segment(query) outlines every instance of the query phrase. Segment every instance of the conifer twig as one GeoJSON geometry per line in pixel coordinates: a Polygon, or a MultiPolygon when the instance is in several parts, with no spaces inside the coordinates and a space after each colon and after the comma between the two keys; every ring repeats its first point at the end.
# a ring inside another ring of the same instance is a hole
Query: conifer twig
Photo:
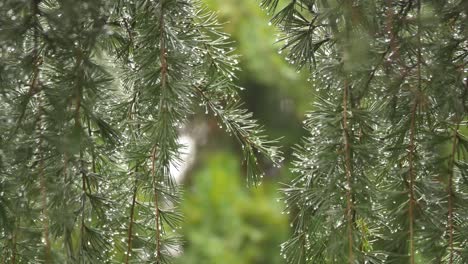
{"type": "MultiPolygon", "coordinates": [[[[127,242],[127,252],[125,262],[127,264],[129,263],[131,253],[133,236],[134,213],[134,211],[136,203],[137,191],[138,191],[137,184],[137,180],[135,177],[135,184],[132,197],[132,202],[130,210],[129,224],[127,242]]],[[[135,169],[135,175],[138,171],[138,166],[136,166],[135,169]]],[[[137,175],[134,176],[137,177],[137,175]]]]}
{"type": "Polygon", "coordinates": [[[15,220],[15,227],[13,231],[12,242],[12,262],[10,263],[15,264],[16,264],[17,246],[17,240],[18,230],[20,223],[20,217],[16,217],[15,220]]]}
{"type": "Polygon", "coordinates": [[[449,160],[448,173],[448,185],[447,189],[448,195],[448,218],[447,225],[449,233],[449,264],[453,264],[454,251],[454,247],[453,243],[454,239],[454,228],[453,219],[454,215],[453,186],[453,176],[455,161],[456,150],[458,146],[458,132],[460,123],[458,120],[453,133],[452,142],[452,148],[451,155],[449,160]]]}
{"type": "MultiPolygon", "coordinates": [[[[83,194],[81,200],[81,214],[80,237],[80,243],[81,247],[84,246],[84,235],[86,226],[85,225],[85,217],[86,195],[86,179],[83,156],[83,151],[81,148],[81,139],[79,143],[80,144],[79,149],[79,158],[81,177],[81,182],[82,180],[81,186],[83,194]]],[[[81,123],[80,108],[81,110],[82,90],[80,80],[76,80],[76,87],[77,91],[75,99],[74,124],[77,131],[81,133],[82,124],[81,123]]],[[[80,68],[82,63],[82,52],[79,48],[76,51],[76,61],[75,70],[79,77],[82,77],[78,75],[82,73],[80,68]]]]}
{"type": "Polygon", "coordinates": [[[415,102],[411,111],[410,138],[409,146],[408,147],[409,151],[408,156],[409,169],[408,173],[409,181],[409,193],[410,197],[409,206],[409,232],[410,254],[410,264],[414,264],[414,255],[415,251],[414,246],[414,207],[415,203],[414,190],[414,179],[415,175],[414,166],[415,144],[416,115],[417,108],[418,104],[415,102]]]}
{"type": "Polygon", "coordinates": [[[45,172],[45,168],[43,151],[42,147],[43,143],[43,137],[42,133],[43,119],[42,120],[43,109],[41,95],[40,93],[38,96],[38,106],[39,110],[38,115],[39,115],[38,119],[39,134],[40,132],[38,145],[39,149],[39,177],[40,183],[41,203],[43,217],[42,221],[44,226],[43,237],[44,235],[45,249],[45,263],[51,263],[51,248],[49,236],[49,220],[47,204],[47,188],[45,172]]]}
{"type": "MultiPolygon", "coordinates": [[[[454,203],[453,180],[454,172],[456,161],[456,157],[457,151],[459,144],[459,133],[460,125],[464,118],[464,116],[455,115],[455,127],[453,132],[452,141],[452,149],[450,158],[448,162],[448,185],[447,183],[448,203],[447,228],[449,232],[449,264],[454,264],[454,252],[455,254],[454,245],[454,233],[455,229],[454,222],[454,203]]],[[[468,95],[468,85],[467,81],[464,81],[464,89],[463,93],[461,97],[461,101],[463,105],[463,109],[466,112],[465,102],[468,95]]]]}
{"type": "MultiPolygon", "coordinates": [[[[97,173],[96,166],[96,158],[94,148],[93,146],[91,149],[91,159],[92,171],[93,173],[97,173]]],[[[87,128],[89,137],[92,138],[93,134],[91,127],[91,123],[89,117],[87,120],[87,128]]]]}
{"type": "Polygon", "coordinates": [[[414,230],[415,219],[414,218],[414,207],[416,202],[414,192],[415,170],[414,166],[415,146],[416,122],[416,116],[418,107],[419,99],[421,88],[422,83],[421,66],[422,55],[421,46],[421,25],[420,21],[421,11],[421,0],[418,0],[417,7],[417,16],[418,21],[417,36],[418,47],[417,48],[417,74],[418,78],[417,83],[417,98],[415,98],[410,117],[411,118],[410,125],[410,137],[408,158],[409,166],[409,170],[408,174],[409,180],[409,193],[410,197],[409,206],[409,230],[410,264],[414,264],[415,262],[414,230]]]}
{"type": "Polygon", "coordinates": [[[350,264],[354,263],[353,240],[353,218],[352,199],[351,190],[352,186],[351,149],[351,145],[349,137],[348,124],[348,113],[347,115],[348,107],[348,84],[346,79],[344,84],[343,101],[343,134],[345,146],[345,164],[346,184],[345,188],[346,190],[346,203],[347,203],[345,212],[347,220],[348,245],[349,257],[348,261],[350,264]]]}
{"type": "MultiPolygon", "coordinates": [[[[125,260],[125,264],[129,264],[132,247],[133,235],[134,218],[135,208],[137,202],[138,184],[138,168],[139,164],[136,164],[135,167],[134,173],[135,179],[134,184],[135,184],[132,197],[132,201],[130,210],[129,223],[127,241],[127,252],[125,260]]],[[[133,111],[137,112],[136,106],[136,102],[138,93],[136,92],[135,92],[131,105],[130,110],[128,115],[129,119],[133,120],[134,118],[133,111]]],[[[138,133],[140,130],[140,126],[138,123],[137,128],[138,133]]]]}
{"type": "MultiPolygon", "coordinates": [[[[33,35],[33,49],[32,53],[33,61],[33,75],[30,86],[30,91],[34,91],[37,93],[38,103],[38,113],[37,124],[39,136],[38,148],[39,164],[39,181],[41,197],[41,206],[43,216],[41,220],[43,225],[43,234],[45,245],[45,263],[51,263],[51,248],[49,236],[49,222],[47,203],[47,191],[44,160],[43,149],[44,140],[43,129],[43,111],[44,113],[42,97],[39,86],[40,82],[39,78],[40,70],[40,66],[42,63],[42,59],[40,58],[38,49],[39,43],[39,36],[38,25],[35,25],[33,35]]],[[[35,0],[32,7],[33,11],[33,18],[36,24],[37,15],[39,14],[39,5],[42,0],[35,0]]]]}
{"type": "Polygon", "coordinates": [[[154,146],[152,151],[151,158],[151,173],[153,184],[154,193],[155,215],[155,225],[156,235],[155,233],[156,239],[156,253],[157,263],[159,263],[159,258],[161,257],[160,252],[161,237],[160,230],[160,223],[159,218],[160,220],[159,211],[159,200],[157,186],[157,181],[155,171],[156,147],[157,146],[154,146]]]}
{"type": "MultiPolygon", "coordinates": [[[[158,182],[156,178],[155,169],[155,163],[157,147],[157,143],[153,147],[151,157],[151,174],[153,183],[154,195],[155,217],[155,224],[156,232],[155,236],[156,242],[156,263],[160,263],[161,253],[160,248],[161,242],[159,206],[158,187],[158,182]]],[[[161,0],[159,4],[160,5],[159,30],[160,36],[159,43],[160,55],[159,57],[161,66],[161,74],[160,78],[161,82],[161,92],[163,93],[166,88],[167,82],[167,70],[168,70],[166,49],[165,36],[164,11],[164,7],[165,1],[161,0]]],[[[167,111],[167,109],[164,105],[164,96],[160,96],[160,103],[159,107],[160,111],[167,111]]]]}

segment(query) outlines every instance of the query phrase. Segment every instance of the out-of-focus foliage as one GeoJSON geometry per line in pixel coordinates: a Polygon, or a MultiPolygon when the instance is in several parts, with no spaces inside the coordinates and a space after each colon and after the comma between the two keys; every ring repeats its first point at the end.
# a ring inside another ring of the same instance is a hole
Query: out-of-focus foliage
{"type": "Polygon", "coordinates": [[[279,254],[279,245],[286,236],[288,231],[287,224],[287,217],[281,213],[281,207],[274,197],[277,196],[276,185],[268,182],[256,188],[246,189],[240,176],[241,172],[238,158],[226,152],[217,152],[204,157],[204,166],[194,175],[192,186],[186,192],[182,208],[186,221],[183,225],[183,233],[187,243],[182,257],[178,263],[185,264],[242,264],[273,264],[282,263],[282,259],[279,254]]]}
{"type": "MultiPolygon", "coordinates": [[[[305,81],[305,75],[296,73],[295,69],[287,63],[279,52],[280,45],[274,45],[277,40],[275,36],[278,31],[268,23],[268,17],[256,1],[244,0],[203,0],[213,10],[217,10],[220,19],[225,21],[224,27],[238,43],[237,47],[238,49],[237,53],[242,56],[241,64],[246,75],[250,75],[254,74],[256,76],[240,76],[240,78],[251,78],[256,82],[270,86],[271,90],[280,89],[284,93],[283,95],[296,99],[300,107],[304,107],[310,102],[309,98],[304,98],[308,85],[305,81]]],[[[302,112],[307,109],[302,108],[302,112]]]]}
{"type": "Polygon", "coordinates": [[[225,22],[224,29],[231,34],[236,41],[237,48],[236,53],[240,55],[240,63],[242,70],[239,76],[239,83],[247,89],[244,98],[248,106],[265,125],[274,137],[284,137],[282,143],[286,146],[284,150],[288,151],[288,147],[298,142],[303,133],[300,123],[305,112],[308,108],[312,98],[311,84],[307,80],[307,71],[297,73],[295,67],[287,63],[279,52],[280,45],[276,45],[278,31],[269,22],[268,16],[259,6],[258,1],[246,0],[203,0],[211,9],[217,11],[221,20],[225,22]]]}

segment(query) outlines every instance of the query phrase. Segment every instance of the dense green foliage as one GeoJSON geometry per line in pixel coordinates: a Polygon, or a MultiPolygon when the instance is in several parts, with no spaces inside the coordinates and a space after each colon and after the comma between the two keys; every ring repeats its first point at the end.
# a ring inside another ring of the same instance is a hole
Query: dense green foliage
{"type": "Polygon", "coordinates": [[[263,130],[240,105],[237,86],[232,83],[237,62],[227,35],[221,32],[215,16],[195,1],[177,0],[145,1],[97,1],[43,0],[19,1],[11,0],[0,3],[0,157],[0,253],[2,262],[24,263],[168,263],[181,249],[179,230],[182,217],[178,209],[180,197],[179,188],[174,182],[169,168],[178,162],[180,146],[178,136],[192,114],[200,108],[214,114],[220,124],[242,144],[249,184],[256,184],[263,175],[256,158],[262,154],[276,163],[281,162],[280,151],[262,134],[263,130]]]}
{"type": "Polygon", "coordinates": [[[292,214],[294,234],[282,247],[282,255],[291,263],[468,263],[468,205],[468,164],[466,160],[468,140],[462,129],[466,124],[468,84],[467,79],[467,17],[468,5],[466,1],[409,0],[391,1],[292,0],[278,6],[279,0],[263,0],[262,5],[274,14],[272,20],[284,33],[282,39],[290,63],[310,70],[319,99],[315,101],[313,110],[308,115],[304,125],[310,133],[296,152],[296,178],[283,190],[288,211],[292,214]]]}

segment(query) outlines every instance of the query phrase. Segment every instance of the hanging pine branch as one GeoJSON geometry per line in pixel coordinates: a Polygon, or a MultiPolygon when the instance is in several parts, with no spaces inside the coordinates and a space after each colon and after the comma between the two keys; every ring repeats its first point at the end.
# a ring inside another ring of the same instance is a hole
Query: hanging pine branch
{"type": "Polygon", "coordinates": [[[233,84],[237,61],[227,35],[221,32],[215,15],[203,9],[199,2],[186,0],[137,1],[106,1],[35,0],[27,2],[7,1],[0,4],[1,63],[0,68],[0,114],[1,119],[0,180],[0,239],[1,261],[11,263],[41,262],[46,263],[170,263],[180,253],[182,240],[177,231],[182,220],[178,207],[181,191],[170,172],[170,167],[179,162],[179,130],[200,107],[209,109],[240,142],[244,149],[250,183],[257,183],[262,173],[257,162],[259,155],[264,155],[278,165],[281,161],[281,153],[272,141],[265,139],[262,128],[252,119],[252,115],[239,107],[239,88],[233,84]]]}
{"type": "Polygon", "coordinates": [[[286,195],[287,209],[293,211],[294,236],[282,246],[284,256],[290,263],[352,263],[377,258],[372,249],[373,234],[367,231],[373,228],[372,206],[374,184],[370,181],[366,167],[371,164],[377,148],[372,129],[373,119],[370,110],[376,107],[364,100],[360,101],[356,99],[364,88],[363,81],[366,69],[365,61],[355,61],[351,59],[357,43],[366,37],[362,31],[368,31],[367,25],[369,17],[364,16],[354,19],[351,15],[352,11],[361,12],[360,8],[354,8],[346,4],[330,6],[326,3],[308,6],[303,2],[293,1],[272,18],[286,33],[281,40],[286,43],[283,49],[290,50],[287,59],[299,69],[306,65],[311,69],[316,68],[314,75],[316,87],[321,87],[317,94],[320,99],[314,105],[314,110],[307,115],[306,127],[311,133],[297,154],[296,171],[300,175],[284,190],[286,195]]]}
{"type": "Polygon", "coordinates": [[[270,11],[276,11],[271,20],[283,31],[279,41],[284,43],[282,50],[288,51],[286,59],[300,69],[306,66],[311,70],[317,98],[305,122],[306,128],[311,134],[296,151],[296,178],[284,189],[287,212],[292,214],[293,237],[282,245],[282,253],[289,263],[462,263],[467,260],[462,245],[467,240],[453,234],[465,226],[456,220],[466,210],[466,206],[454,207],[455,199],[465,200],[465,182],[452,180],[462,178],[466,170],[455,164],[465,164],[464,149],[458,142],[464,138],[459,125],[465,126],[466,98],[466,51],[462,43],[466,43],[463,24],[466,20],[466,5],[455,1],[311,1],[295,0],[288,2],[278,11],[279,1],[262,1],[261,5],[270,11]],[[447,156],[443,149],[450,145],[451,152],[447,156]]]}

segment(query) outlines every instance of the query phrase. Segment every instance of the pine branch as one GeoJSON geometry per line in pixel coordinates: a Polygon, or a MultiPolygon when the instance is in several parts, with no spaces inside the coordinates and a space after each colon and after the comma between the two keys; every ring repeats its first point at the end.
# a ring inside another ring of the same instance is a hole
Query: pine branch
{"type": "MultiPolygon", "coordinates": [[[[132,174],[134,175],[134,188],[131,200],[131,205],[130,210],[128,231],[127,242],[127,249],[125,259],[125,264],[129,263],[132,251],[132,244],[134,236],[133,232],[135,212],[135,208],[137,203],[137,195],[139,190],[138,187],[138,181],[139,163],[137,163],[132,174]]],[[[140,92],[134,91],[134,95],[130,104],[127,118],[133,122],[135,122],[135,119],[138,114],[137,101],[139,93],[140,92]]],[[[137,126],[131,126],[131,128],[135,130],[132,134],[134,140],[141,135],[141,127],[139,123],[137,126]]],[[[133,39],[130,39],[132,43],[130,44],[133,48],[133,39]]]]}
{"type": "Polygon", "coordinates": [[[156,258],[157,258],[156,263],[158,263],[161,261],[159,259],[162,257],[161,252],[161,241],[160,218],[160,214],[159,203],[158,190],[157,183],[158,181],[156,177],[155,169],[156,151],[156,147],[154,147],[152,151],[151,158],[151,174],[153,185],[154,199],[155,221],[155,234],[156,246],[155,250],[156,258]]]}
{"type": "MultiPolygon", "coordinates": [[[[226,128],[229,133],[233,133],[243,148],[247,166],[248,185],[255,185],[260,182],[260,178],[264,177],[260,173],[260,171],[256,155],[256,151],[260,153],[271,160],[275,166],[279,166],[283,158],[281,157],[282,153],[274,144],[278,141],[274,140],[266,140],[264,135],[262,135],[263,131],[262,127],[257,124],[252,118],[252,114],[241,108],[238,104],[223,105],[217,100],[215,96],[210,96],[209,92],[210,88],[209,85],[203,89],[197,86],[192,86],[199,94],[214,114],[226,128]]],[[[217,86],[219,83],[215,83],[211,85],[217,86]]]]}
{"type": "MultiPolygon", "coordinates": [[[[416,149],[415,146],[416,120],[416,117],[418,106],[419,97],[417,98],[411,111],[410,131],[408,160],[409,164],[409,170],[408,174],[409,180],[409,193],[410,197],[409,204],[409,232],[410,254],[410,264],[415,264],[414,227],[414,208],[416,201],[414,193],[415,187],[414,182],[415,178],[414,165],[413,163],[416,149]]],[[[417,32],[418,48],[417,46],[418,52],[417,74],[418,78],[417,85],[418,97],[421,90],[422,81],[421,68],[422,59],[421,46],[421,25],[420,21],[421,11],[421,0],[416,0],[418,1],[417,5],[418,27],[417,32]]]]}
{"type": "MultiPolygon", "coordinates": [[[[81,199],[81,205],[80,212],[81,210],[80,234],[79,238],[80,248],[79,252],[80,251],[85,247],[85,233],[86,225],[85,221],[86,205],[86,196],[87,198],[86,192],[87,194],[86,187],[86,178],[83,157],[83,153],[81,149],[79,158],[81,179],[81,192],[82,190],[81,199]]],[[[82,257],[82,255],[79,256],[82,257]]]]}
{"type": "MultiPolygon", "coordinates": [[[[159,41],[160,41],[159,45],[160,55],[159,57],[161,66],[161,90],[165,90],[166,89],[167,77],[168,66],[167,61],[167,57],[165,39],[165,26],[164,17],[165,15],[164,10],[164,6],[165,0],[162,0],[159,5],[160,5],[159,24],[160,37],[159,41]]],[[[162,107],[164,104],[163,98],[161,95],[160,103],[161,107],[161,111],[165,110],[162,107]]]]}
{"type": "Polygon", "coordinates": [[[458,145],[458,138],[459,128],[460,122],[457,122],[453,133],[452,145],[452,149],[448,164],[448,185],[447,189],[448,197],[448,213],[447,228],[449,232],[449,264],[453,264],[454,254],[454,213],[454,203],[453,198],[454,200],[453,185],[453,174],[455,163],[455,158],[456,152],[458,145]]]}
{"type": "MultiPolygon", "coordinates": [[[[448,172],[447,170],[448,176],[447,190],[448,204],[447,224],[446,228],[449,233],[448,249],[449,251],[449,264],[453,264],[457,253],[454,246],[455,232],[455,206],[454,175],[457,168],[457,155],[460,151],[459,147],[460,143],[460,126],[464,118],[464,114],[466,113],[465,104],[466,99],[468,95],[468,85],[467,81],[464,81],[464,90],[461,97],[461,102],[463,107],[464,113],[462,114],[456,114],[454,119],[455,123],[453,130],[453,134],[451,140],[452,149],[450,155],[448,159],[448,172]]],[[[461,157],[458,154],[458,159],[461,157]]]]}
{"type": "Polygon", "coordinates": [[[135,184],[132,197],[129,220],[128,234],[127,241],[127,250],[125,260],[125,264],[128,264],[130,259],[132,248],[133,233],[134,217],[135,210],[136,200],[138,189],[137,183],[138,185],[137,177],[136,173],[138,172],[138,166],[136,166],[135,169],[135,184]]]}
{"type": "Polygon", "coordinates": [[[45,244],[45,263],[52,263],[51,254],[51,245],[49,237],[49,219],[47,199],[47,185],[46,181],[44,155],[44,134],[43,136],[44,122],[43,117],[44,113],[42,95],[40,92],[40,78],[39,80],[40,68],[42,61],[38,50],[39,42],[39,24],[36,16],[39,15],[39,5],[42,0],[35,0],[32,4],[32,14],[34,18],[33,46],[32,57],[32,61],[33,75],[30,86],[30,91],[38,91],[37,98],[38,96],[37,123],[37,128],[39,140],[38,144],[39,172],[39,177],[42,208],[43,237],[45,244]]]}
{"type": "MultiPolygon", "coordinates": [[[[81,214],[79,240],[79,246],[80,258],[84,256],[80,253],[85,246],[85,233],[86,225],[85,220],[87,191],[86,190],[86,179],[84,159],[81,138],[80,134],[79,151],[79,169],[81,176],[81,206],[80,210],[81,214]]],[[[76,61],[75,66],[76,78],[75,94],[74,125],[77,132],[81,134],[81,130],[82,126],[81,121],[81,114],[80,114],[82,95],[82,89],[81,85],[82,81],[82,52],[79,48],[75,52],[75,59],[76,61]]]]}
{"type": "MultiPolygon", "coordinates": [[[[373,161],[372,154],[377,149],[369,128],[373,126],[372,103],[367,90],[372,89],[371,82],[380,65],[375,65],[368,70],[354,69],[355,65],[351,58],[353,37],[359,38],[367,33],[361,33],[367,29],[363,26],[365,17],[351,17],[353,12],[360,13],[366,10],[364,6],[341,3],[332,4],[327,1],[310,3],[298,0],[289,2],[284,9],[274,16],[273,20],[285,33],[285,47],[289,52],[288,57],[291,64],[296,64],[298,68],[313,64],[314,76],[319,76],[319,80],[314,80],[314,85],[321,86],[324,92],[320,94],[313,111],[306,115],[305,127],[312,135],[304,141],[304,147],[300,149],[294,171],[298,173],[297,177],[285,191],[288,210],[295,211],[293,221],[295,229],[294,235],[287,243],[283,252],[289,263],[299,263],[312,261],[316,263],[341,262],[353,263],[379,257],[371,250],[371,246],[363,246],[369,239],[368,234],[361,233],[361,227],[378,219],[373,217],[369,210],[372,205],[372,181],[367,178],[369,162],[373,161]],[[359,237],[359,250],[354,244],[359,237]],[[356,136],[353,131],[356,127],[358,131],[356,136]],[[303,248],[304,252],[299,252],[299,248],[303,248]],[[313,236],[308,240],[307,235],[313,236]],[[359,227],[357,221],[361,223],[359,227]]],[[[382,64],[388,51],[378,54],[381,58],[376,61],[382,64]]]]}
{"type": "Polygon", "coordinates": [[[15,222],[15,227],[13,232],[12,241],[12,250],[11,259],[13,264],[18,263],[16,262],[17,252],[17,237],[19,230],[18,230],[20,225],[20,221],[21,221],[19,217],[16,217],[15,222]]]}
{"type": "MultiPolygon", "coordinates": [[[[138,181],[139,163],[137,162],[134,169],[133,173],[134,177],[134,188],[131,200],[131,205],[130,210],[128,230],[127,243],[127,249],[125,257],[125,264],[128,264],[130,260],[132,251],[132,244],[134,237],[133,231],[135,218],[135,208],[137,204],[137,195],[139,191],[138,185],[138,181]]],[[[127,117],[132,123],[131,129],[133,130],[132,133],[133,140],[137,140],[137,137],[141,136],[141,126],[139,122],[135,127],[132,122],[137,122],[136,118],[137,119],[140,114],[138,110],[138,106],[137,101],[139,97],[140,92],[135,89],[133,92],[133,96],[128,109],[128,113],[127,117]]],[[[126,18],[123,18],[125,27],[129,40],[128,49],[134,49],[134,42],[133,31],[130,26],[126,18]]]]}
{"type": "Polygon", "coordinates": [[[45,171],[45,165],[43,151],[43,125],[43,109],[41,95],[40,93],[38,96],[38,122],[39,140],[38,144],[39,154],[39,173],[40,187],[42,207],[43,220],[42,218],[43,226],[43,235],[45,243],[45,263],[51,263],[51,246],[49,236],[49,218],[47,200],[47,187],[45,171]]]}
{"type": "MultiPolygon", "coordinates": [[[[70,230],[66,228],[64,228],[64,235],[63,233],[65,247],[66,249],[66,257],[67,261],[71,261],[74,257],[73,243],[72,238],[72,230],[70,230]]],[[[63,179],[64,185],[67,181],[68,175],[68,169],[69,157],[67,153],[64,154],[63,167],[63,179]]]]}
{"type": "MultiPolygon", "coordinates": [[[[160,73],[160,80],[161,84],[160,88],[163,95],[166,92],[168,68],[166,48],[165,39],[165,22],[164,20],[165,12],[164,8],[165,0],[161,0],[159,4],[160,5],[159,16],[159,49],[160,51],[159,58],[161,66],[160,73]]],[[[155,252],[157,261],[155,262],[159,264],[161,256],[161,241],[160,218],[160,214],[158,191],[157,185],[158,181],[155,172],[155,163],[157,147],[157,143],[152,147],[151,162],[151,174],[153,185],[154,196],[155,216],[155,231],[156,247],[155,252]]],[[[160,100],[159,107],[160,111],[159,114],[161,117],[167,114],[167,108],[164,96],[160,96],[160,100]]]]}
{"type": "MultiPolygon", "coordinates": [[[[94,146],[91,149],[91,168],[93,173],[95,174],[97,173],[96,166],[96,158],[94,146]]],[[[91,127],[91,122],[89,118],[88,117],[87,122],[88,135],[92,140],[93,134],[91,127]]]]}
{"type": "Polygon", "coordinates": [[[411,111],[410,132],[409,130],[410,136],[408,150],[409,150],[408,157],[409,166],[408,177],[409,184],[408,187],[408,191],[410,196],[409,199],[409,232],[410,254],[410,263],[414,264],[414,257],[415,252],[414,241],[414,207],[416,202],[414,192],[414,179],[415,175],[414,168],[414,158],[416,149],[415,148],[416,113],[418,104],[415,101],[413,107],[411,111]]]}
{"type": "Polygon", "coordinates": [[[348,261],[350,264],[354,263],[353,234],[353,229],[354,223],[353,218],[354,212],[352,204],[353,204],[352,194],[352,177],[351,170],[352,172],[351,163],[351,145],[349,140],[348,121],[348,93],[349,89],[347,81],[345,80],[343,91],[343,135],[345,146],[344,145],[345,159],[345,163],[346,185],[345,187],[346,191],[346,207],[345,214],[347,219],[348,239],[348,245],[349,257],[348,261]]]}

